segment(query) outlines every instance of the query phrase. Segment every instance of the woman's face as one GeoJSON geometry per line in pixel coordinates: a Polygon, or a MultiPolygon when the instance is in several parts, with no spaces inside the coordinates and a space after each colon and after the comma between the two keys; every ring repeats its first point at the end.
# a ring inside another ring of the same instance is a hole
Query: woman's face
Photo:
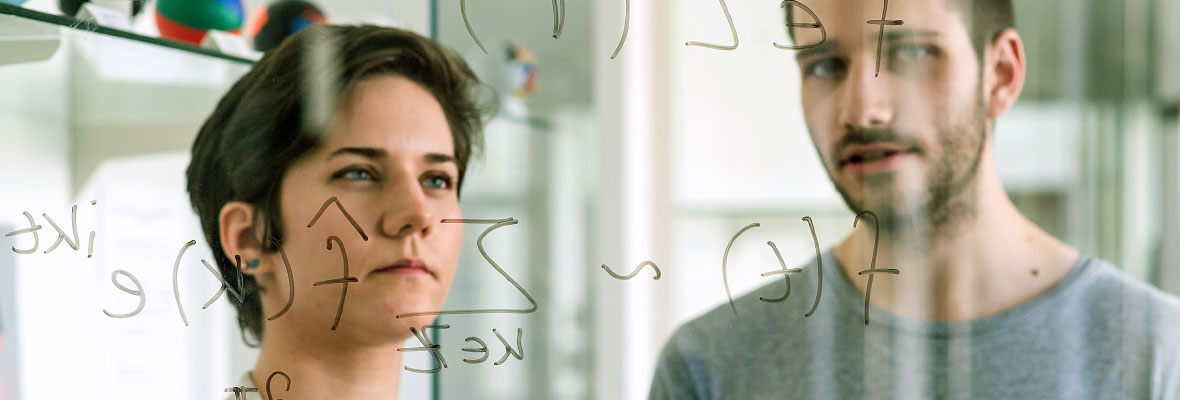
{"type": "MultiPolygon", "coordinates": [[[[433,317],[394,318],[398,314],[440,310],[452,283],[462,238],[462,224],[439,222],[446,218],[461,218],[456,187],[458,172],[450,129],[440,105],[430,93],[409,79],[387,76],[368,79],[353,86],[319,145],[295,161],[282,179],[280,197],[284,250],[291,263],[295,293],[293,304],[284,316],[267,323],[266,331],[293,327],[300,337],[328,335],[355,343],[379,344],[402,341],[411,335],[409,328],[429,324],[433,317]],[[329,204],[311,227],[310,223],[331,197],[336,199],[368,237],[366,241],[335,203],[329,204]],[[347,277],[357,278],[349,284],[336,330],[332,332],[344,287],[340,280],[347,277]],[[347,276],[344,271],[347,253],[347,276]]],[[[285,305],[289,296],[287,275],[278,252],[264,256],[274,272],[261,283],[267,288],[263,296],[265,318],[273,315],[285,305]]]]}

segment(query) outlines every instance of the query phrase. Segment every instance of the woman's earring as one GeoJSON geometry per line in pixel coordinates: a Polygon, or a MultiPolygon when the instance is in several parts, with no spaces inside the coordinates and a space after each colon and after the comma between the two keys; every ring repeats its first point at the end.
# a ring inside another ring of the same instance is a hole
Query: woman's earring
{"type": "Polygon", "coordinates": [[[253,269],[258,267],[260,263],[260,259],[254,259],[252,260],[248,260],[246,264],[248,270],[249,269],[253,269]]]}

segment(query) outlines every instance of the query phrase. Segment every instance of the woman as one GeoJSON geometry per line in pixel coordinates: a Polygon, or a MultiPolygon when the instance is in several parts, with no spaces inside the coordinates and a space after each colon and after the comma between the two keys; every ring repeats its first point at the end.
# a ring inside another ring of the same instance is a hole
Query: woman
{"type": "Polygon", "coordinates": [[[246,398],[264,398],[269,379],[273,394],[286,398],[392,398],[397,393],[403,347],[413,328],[431,323],[431,316],[396,318],[398,314],[440,310],[452,282],[462,239],[462,224],[439,222],[447,218],[461,218],[458,199],[468,160],[481,141],[482,115],[475,93],[482,86],[464,61],[430,40],[407,31],[375,27],[316,26],[301,31],[264,56],[222,99],[197,136],[188,170],[188,191],[223,276],[233,284],[241,273],[244,301],[235,304],[241,329],[260,343],[260,359],[239,385],[260,388],[246,398]]]}

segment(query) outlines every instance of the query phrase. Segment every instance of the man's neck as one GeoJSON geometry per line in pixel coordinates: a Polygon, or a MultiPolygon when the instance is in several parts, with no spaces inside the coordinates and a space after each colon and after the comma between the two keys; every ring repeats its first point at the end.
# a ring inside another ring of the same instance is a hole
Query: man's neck
{"type": "MultiPolygon", "coordinates": [[[[982,168],[976,184],[974,212],[966,219],[955,223],[952,229],[927,232],[882,232],[875,268],[897,268],[901,274],[876,274],[869,301],[876,307],[904,317],[923,320],[968,320],[986,317],[1024,303],[1045,292],[1061,279],[1078,259],[1079,253],[1037,227],[1017,211],[1003,191],[993,168],[982,168]]],[[[869,276],[857,274],[868,269],[873,258],[874,232],[872,224],[864,224],[836,247],[834,253],[845,274],[862,294],[866,294],[869,276]]]]}

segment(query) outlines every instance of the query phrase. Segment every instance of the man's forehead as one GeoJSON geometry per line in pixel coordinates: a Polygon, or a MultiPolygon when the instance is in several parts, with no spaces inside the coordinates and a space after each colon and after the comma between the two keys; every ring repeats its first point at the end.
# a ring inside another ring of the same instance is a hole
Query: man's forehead
{"type": "MultiPolygon", "coordinates": [[[[887,25],[884,30],[887,37],[894,31],[904,30],[912,32],[939,33],[945,31],[949,24],[962,24],[958,9],[949,4],[955,0],[888,0],[886,9],[886,0],[798,0],[798,2],[812,11],[824,27],[829,41],[836,39],[846,43],[854,40],[853,35],[860,36],[861,40],[875,41],[881,32],[880,25],[867,22],[873,20],[904,20],[903,26],[887,25]],[[886,15],[882,18],[883,10],[886,15]]],[[[793,32],[796,44],[803,45],[819,42],[823,33],[818,29],[794,27],[793,32]]],[[[816,23],[810,15],[798,6],[787,3],[793,23],[803,24],[816,23]]]]}
{"type": "MultiPolygon", "coordinates": [[[[797,0],[797,2],[813,11],[826,28],[840,28],[855,27],[861,29],[870,29],[876,26],[866,25],[866,21],[882,19],[881,15],[886,6],[886,0],[797,0]]],[[[888,13],[884,19],[894,20],[898,19],[905,20],[908,25],[912,19],[915,24],[933,27],[945,24],[951,19],[958,19],[957,8],[950,5],[954,0],[887,0],[888,13]]],[[[799,6],[788,4],[787,7],[792,9],[793,23],[812,23],[811,18],[806,12],[802,12],[799,6]]]]}

